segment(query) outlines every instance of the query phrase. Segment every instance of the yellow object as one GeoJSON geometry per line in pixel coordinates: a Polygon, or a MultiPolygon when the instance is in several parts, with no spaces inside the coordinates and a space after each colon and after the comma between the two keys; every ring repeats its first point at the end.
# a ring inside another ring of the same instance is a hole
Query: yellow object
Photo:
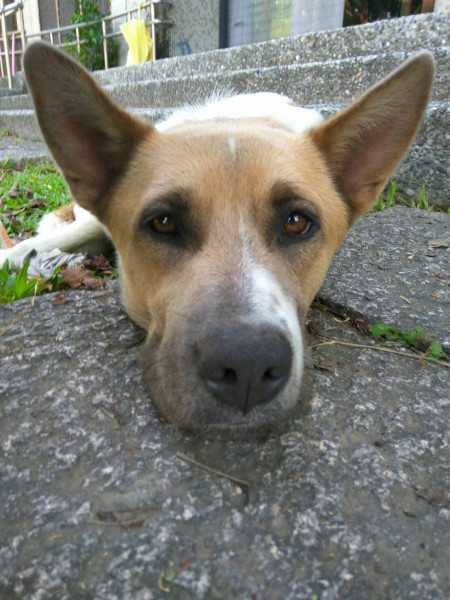
{"type": "Polygon", "coordinates": [[[126,64],[129,65],[148,61],[151,57],[151,53],[153,45],[153,41],[150,36],[146,28],[145,21],[140,18],[140,10],[141,4],[139,4],[139,19],[131,19],[120,26],[123,35],[129,47],[129,50],[126,64]]]}

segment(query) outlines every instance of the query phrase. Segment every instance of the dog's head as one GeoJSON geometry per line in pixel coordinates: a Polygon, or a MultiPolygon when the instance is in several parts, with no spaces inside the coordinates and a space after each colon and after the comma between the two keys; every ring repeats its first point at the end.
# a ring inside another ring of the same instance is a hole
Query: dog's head
{"type": "Polygon", "coordinates": [[[38,42],[25,53],[25,69],[42,131],[52,152],[63,171],[76,202],[92,212],[108,227],[120,257],[123,297],[128,313],[149,332],[144,350],[144,366],[151,393],[164,416],[185,427],[211,426],[245,428],[270,425],[286,418],[298,406],[304,360],[302,328],[305,315],[349,226],[374,203],[390,174],[406,152],[426,109],[433,77],[433,59],[427,52],[416,55],[334,118],[302,133],[294,133],[273,121],[259,118],[210,120],[181,124],[162,132],[123,111],[100,89],[91,76],[68,56],[38,42]]]}

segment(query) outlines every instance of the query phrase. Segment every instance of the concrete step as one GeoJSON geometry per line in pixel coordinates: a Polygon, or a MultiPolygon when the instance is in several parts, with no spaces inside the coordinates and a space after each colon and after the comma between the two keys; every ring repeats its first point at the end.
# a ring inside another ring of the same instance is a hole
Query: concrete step
{"type": "MultiPolygon", "coordinates": [[[[10,134],[22,139],[36,141],[43,141],[43,137],[37,122],[35,112],[31,107],[26,109],[10,110],[0,110],[0,130],[7,129],[10,134]]],[[[152,122],[161,120],[173,111],[168,109],[134,109],[130,111],[147,121],[152,122]]]]}
{"type": "Polygon", "coordinates": [[[11,96],[27,93],[27,89],[24,75],[21,71],[12,77],[12,88],[8,88],[8,82],[7,77],[0,77],[0,97],[11,96]]]}
{"type": "Polygon", "coordinates": [[[221,72],[236,71],[324,61],[401,51],[433,50],[449,43],[448,37],[449,17],[444,13],[432,13],[403,18],[381,21],[361,26],[318,32],[250,45],[163,60],[127,67],[121,67],[94,74],[103,86],[147,80],[199,75],[214,74],[221,72]]]}
{"type": "MultiPolygon", "coordinates": [[[[360,57],[324,62],[316,62],[236,71],[223,73],[157,80],[105,86],[105,88],[118,103],[125,107],[167,107],[207,100],[213,94],[224,89],[226,92],[249,93],[260,91],[271,91],[287,95],[300,105],[311,103],[320,104],[331,102],[348,102],[362,93],[369,87],[403,62],[409,56],[408,52],[399,52],[386,55],[360,57]]],[[[437,66],[437,74],[432,96],[433,100],[446,100],[448,96],[448,72],[450,53],[450,46],[435,51],[437,66]]]]}
{"type": "MultiPolygon", "coordinates": [[[[258,91],[271,91],[285,94],[300,105],[311,104],[325,104],[329,102],[340,102],[347,103],[361,94],[371,85],[382,78],[408,58],[409,52],[396,52],[383,55],[374,55],[333,60],[325,62],[315,62],[231,71],[212,74],[121,83],[109,84],[103,87],[122,107],[161,108],[173,107],[207,100],[211,95],[221,91],[240,93],[250,93],[258,91]]],[[[436,64],[436,78],[432,96],[435,101],[448,99],[448,71],[450,60],[450,45],[434,50],[436,64]]],[[[12,110],[33,108],[29,94],[20,96],[0,98],[0,110],[12,110]]]]}

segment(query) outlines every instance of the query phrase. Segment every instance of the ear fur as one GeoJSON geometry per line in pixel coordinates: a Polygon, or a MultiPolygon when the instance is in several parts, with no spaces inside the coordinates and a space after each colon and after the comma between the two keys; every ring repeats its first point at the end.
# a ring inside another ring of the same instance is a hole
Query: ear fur
{"type": "Polygon", "coordinates": [[[43,42],[36,42],[29,47],[24,56],[24,67],[28,85],[33,97],[38,121],[48,146],[64,174],[74,197],[79,204],[101,218],[105,208],[105,197],[122,173],[138,143],[154,129],[148,124],[133,117],[114,103],[84,68],[66,54],[43,42]]]}
{"type": "Polygon", "coordinates": [[[311,130],[311,135],[325,157],[334,181],[350,207],[353,220],[359,217],[373,205],[385,184],[390,174],[404,156],[421,122],[429,99],[434,73],[434,63],[432,55],[427,52],[422,52],[409,59],[382,81],[375,85],[347,108],[323,124],[311,130]]]}

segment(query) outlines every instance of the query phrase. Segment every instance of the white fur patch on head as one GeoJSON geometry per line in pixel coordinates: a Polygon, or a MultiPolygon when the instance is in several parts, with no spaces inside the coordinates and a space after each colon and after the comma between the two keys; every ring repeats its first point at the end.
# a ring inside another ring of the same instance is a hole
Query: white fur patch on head
{"type": "Polygon", "coordinates": [[[288,128],[295,133],[300,133],[320,123],[324,119],[317,111],[296,106],[288,97],[268,92],[259,92],[261,93],[239,95],[222,98],[212,98],[210,102],[203,105],[199,105],[177,111],[163,122],[156,124],[156,128],[161,131],[186,123],[217,119],[250,119],[261,118],[273,120],[288,128]]]}

